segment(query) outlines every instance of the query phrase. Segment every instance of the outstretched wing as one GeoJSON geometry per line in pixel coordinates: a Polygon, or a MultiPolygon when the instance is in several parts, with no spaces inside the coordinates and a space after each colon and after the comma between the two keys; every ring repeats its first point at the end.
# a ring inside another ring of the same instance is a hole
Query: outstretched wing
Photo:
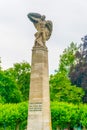
{"type": "Polygon", "coordinates": [[[30,13],[27,15],[31,22],[33,22],[33,24],[38,23],[39,19],[41,19],[41,15],[38,13],[30,13]]]}
{"type": "Polygon", "coordinates": [[[48,20],[46,22],[46,27],[49,32],[47,36],[47,40],[46,38],[47,41],[50,37],[52,33],[53,27],[52,21],[48,20]]]}

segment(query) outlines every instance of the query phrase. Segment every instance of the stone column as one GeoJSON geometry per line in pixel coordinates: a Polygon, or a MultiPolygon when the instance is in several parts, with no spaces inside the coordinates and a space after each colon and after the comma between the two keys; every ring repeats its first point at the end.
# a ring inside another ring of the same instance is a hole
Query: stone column
{"type": "Polygon", "coordinates": [[[37,47],[33,47],[32,54],[32,60],[31,71],[30,88],[29,104],[28,117],[28,121],[27,130],[52,130],[51,126],[51,122],[50,107],[50,102],[49,85],[49,81],[48,64],[48,52],[47,47],[41,47],[35,46],[37,47]]]}

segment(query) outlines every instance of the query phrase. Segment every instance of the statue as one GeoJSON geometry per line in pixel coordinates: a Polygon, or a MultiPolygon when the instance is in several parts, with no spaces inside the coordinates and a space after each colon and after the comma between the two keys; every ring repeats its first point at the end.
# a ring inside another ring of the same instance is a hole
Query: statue
{"type": "Polygon", "coordinates": [[[52,31],[53,25],[51,21],[49,20],[47,20],[46,22],[45,17],[44,15],[41,15],[37,13],[30,13],[27,15],[30,20],[34,25],[37,30],[37,32],[35,34],[35,46],[41,46],[45,47],[46,45],[45,46],[46,41],[50,38],[52,31]]]}

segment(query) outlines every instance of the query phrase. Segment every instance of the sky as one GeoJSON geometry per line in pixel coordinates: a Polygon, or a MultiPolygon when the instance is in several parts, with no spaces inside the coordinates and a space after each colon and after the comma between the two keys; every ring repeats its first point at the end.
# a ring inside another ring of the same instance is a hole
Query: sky
{"type": "Polygon", "coordinates": [[[46,42],[49,52],[48,57],[49,55],[49,73],[54,73],[54,72],[58,67],[59,62],[59,58],[62,53],[64,49],[68,47],[72,41],[75,43],[80,44],[81,42],[81,38],[85,36],[87,33],[87,0],[0,0],[0,49],[1,65],[3,69],[7,69],[13,66],[14,63],[19,63],[23,61],[28,61],[31,65],[31,60],[32,48],[34,44],[34,39],[35,41],[34,35],[36,31],[33,25],[29,20],[27,17],[27,13],[34,12],[39,13],[46,16],[46,20],[51,20],[53,23],[53,30],[51,38],[46,42]]]}

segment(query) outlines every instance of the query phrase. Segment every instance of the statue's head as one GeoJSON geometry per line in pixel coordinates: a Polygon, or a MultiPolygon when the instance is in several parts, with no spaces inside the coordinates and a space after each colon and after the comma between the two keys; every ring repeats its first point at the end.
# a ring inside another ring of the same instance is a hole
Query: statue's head
{"type": "Polygon", "coordinates": [[[44,16],[46,15],[42,15],[41,18],[42,21],[44,21],[46,17],[44,16]]]}

